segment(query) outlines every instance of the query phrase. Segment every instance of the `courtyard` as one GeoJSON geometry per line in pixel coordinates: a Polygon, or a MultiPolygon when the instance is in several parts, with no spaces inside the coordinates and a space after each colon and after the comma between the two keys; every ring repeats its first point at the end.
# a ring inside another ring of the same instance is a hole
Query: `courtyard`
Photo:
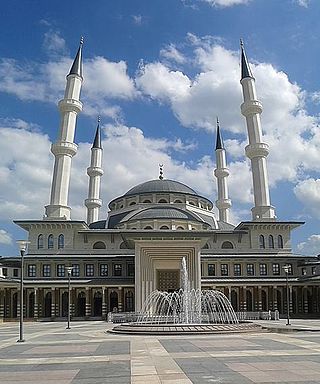
{"type": "MultiPolygon", "coordinates": [[[[173,336],[131,336],[111,334],[104,332],[113,325],[102,321],[92,322],[73,322],[69,331],[65,329],[66,324],[61,322],[31,322],[25,324],[25,343],[17,343],[18,333],[18,323],[1,323],[0,328],[0,383],[73,384],[131,383],[136,384],[175,383],[179,384],[196,383],[232,383],[236,384],[265,383],[320,383],[320,321],[294,320],[291,329],[298,332],[279,332],[265,331],[258,333],[215,335],[173,336]]],[[[284,320],[277,322],[263,322],[277,330],[287,330],[284,320]]]]}

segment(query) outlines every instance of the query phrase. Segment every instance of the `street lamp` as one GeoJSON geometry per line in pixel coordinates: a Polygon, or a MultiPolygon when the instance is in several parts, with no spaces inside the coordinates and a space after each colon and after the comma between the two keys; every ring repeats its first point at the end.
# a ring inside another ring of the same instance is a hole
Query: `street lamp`
{"type": "Polygon", "coordinates": [[[21,258],[20,277],[20,311],[19,332],[19,338],[16,342],[23,342],[25,341],[23,335],[23,323],[24,315],[23,317],[24,307],[23,299],[24,295],[24,257],[27,247],[27,245],[31,242],[24,240],[19,240],[15,242],[19,245],[18,246],[20,251],[21,258]]]}
{"type": "Polygon", "coordinates": [[[290,322],[290,299],[289,288],[288,275],[291,269],[291,267],[290,265],[286,265],[282,267],[286,275],[286,287],[287,305],[287,319],[286,326],[291,325],[290,322]]]}
{"type": "Polygon", "coordinates": [[[68,276],[68,320],[66,329],[70,329],[70,312],[71,292],[71,275],[73,268],[74,267],[66,267],[68,276]]]}

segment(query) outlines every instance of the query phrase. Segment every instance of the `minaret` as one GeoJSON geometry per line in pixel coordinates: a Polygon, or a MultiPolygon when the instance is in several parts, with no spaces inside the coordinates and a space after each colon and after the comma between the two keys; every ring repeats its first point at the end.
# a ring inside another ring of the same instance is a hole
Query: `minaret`
{"type": "Polygon", "coordinates": [[[228,197],[228,191],[227,178],[229,174],[229,171],[226,164],[226,152],[224,148],[223,143],[220,132],[219,121],[217,117],[217,132],[215,153],[216,155],[216,169],[214,170],[214,174],[217,178],[218,198],[216,201],[216,206],[219,211],[219,221],[229,222],[229,208],[232,206],[231,201],[228,197]]]}
{"type": "Polygon", "coordinates": [[[249,145],[245,148],[246,155],[251,161],[251,168],[253,180],[254,206],[252,209],[252,216],[253,220],[262,221],[271,221],[276,220],[275,209],[270,203],[266,158],[269,153],[269,147],[266,143],[262,142],[262,134],[260,116],[262,112],[262,104],[257,100],[255,84],[255,80],[250,69],[245,52],[242,40],[241,41],[241,82],[244,101],[241,107],[241,113],[245,116],[249,141],[249,145]]]}
{"type": "Polygon", "coordinates": [[[100,124],[100,117],[98,117],[98,123],[94,140],[93,145],[91,149],[91,160],[90,167],[87,168],[87,173],[89,177],[89,182],[88,199],[85,200],[85,204],[87,208],[87,225],[91,224],[93,222],[98,221],[99,215],[99,210],[102,205],[102,201],[100,198],[100,186],[101,176],[103,175],[102,162],[102,152],[100,124]]]}
{"type": "Polygon", "coordinates": [[[70,220],[71,209],[68,205],[68,197],[72,157],[77,153],[77,146],[74,142],[74,139],[77,114],[82,111],[82,104],[80,101],[80,92],[83,79],[82,74],[82,52],[83,38],[81,38],[79,48],[69,73],[66,78],[67,80],[64,97],[58,104],[61,116],[60,123],[60,127],[58,139],[56,143],[52,144],[51,151],[55,157],[53,176],[51,190],[50,204],[45,207],[46,218],[54,220],[70,220]]]}

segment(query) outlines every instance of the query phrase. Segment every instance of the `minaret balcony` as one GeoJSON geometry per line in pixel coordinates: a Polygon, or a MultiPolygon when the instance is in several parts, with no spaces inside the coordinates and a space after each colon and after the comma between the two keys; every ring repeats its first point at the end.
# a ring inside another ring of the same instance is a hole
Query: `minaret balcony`
{"type": "Polygon", "coordinates": [[[87,170],[87,174],[89,177],[102,176],[104,172],[102,168],[98,167],[88,167],[87,170]]]}
{"type": "Polygon", "coordinates": [[[59,101],[58,106],[60,110],[62,113],[67,112],[73,112],[78,113],[82,111],[82,104],[79,100],[73,99],[63,99],[59,101]]]}
{"type": "Polygon", "coordinates": [[[216,207],[219,209],[229,209],[232,205],[231,200],[229,199],[218,199],[220,200],[216,200],[216,207]]]}
{"type": "Polygon", "coordinates": [[[89,198],[85,200],[85,205],[88,209],[99,208],[102,206],[102,201],[101,199],[89,198]]]}
{"type": "Polygon", "coordinates": [[[56,156],[66,156],[73,157],[77,152],[77,148],[79,147],[75,144],[70,142],[58,142],[51,145],[51,152],[56,156]]]}
{"type": "Polygon", "coordinates": [[[246,146],[245,149],[246,156],[251,160],[251,159],[259,157],[267,157],[269,153],[269,148],[268,144],[264,143],[257,143],[255,144],[251,144],[246,146]]]}
{"type": "Polygon", "coordinates": [[[214,171],[214,175],[218,178],[223,178],[229,176],[229,169],[227,168],[216,168],[214,171]]]}
{"type": "Polygon", "coordinates": [[[259,100],[248,100],[250,101],[245,101],[241,106],[241,112],[245,117],[250,116],[257,114],[261,114],[263,110],[262,105],[259,100]]]}

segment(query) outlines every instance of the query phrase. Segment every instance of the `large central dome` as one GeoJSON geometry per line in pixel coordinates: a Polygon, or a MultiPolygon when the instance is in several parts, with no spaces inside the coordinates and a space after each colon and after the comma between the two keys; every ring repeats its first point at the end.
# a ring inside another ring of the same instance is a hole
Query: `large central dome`
{"type": "Polygon", "coordinates": [[[196,191],[195,191],[186,185],[182,183],[175,181],[166,179],[164,180],[157,179],[155,180],[151,180],[140,184],[130,189],[125,195],[126,196],[149,193],[165,192],[166,193],[170,192],[175,193],[181,193],[186,194],[197,195],[196,191]]]}

